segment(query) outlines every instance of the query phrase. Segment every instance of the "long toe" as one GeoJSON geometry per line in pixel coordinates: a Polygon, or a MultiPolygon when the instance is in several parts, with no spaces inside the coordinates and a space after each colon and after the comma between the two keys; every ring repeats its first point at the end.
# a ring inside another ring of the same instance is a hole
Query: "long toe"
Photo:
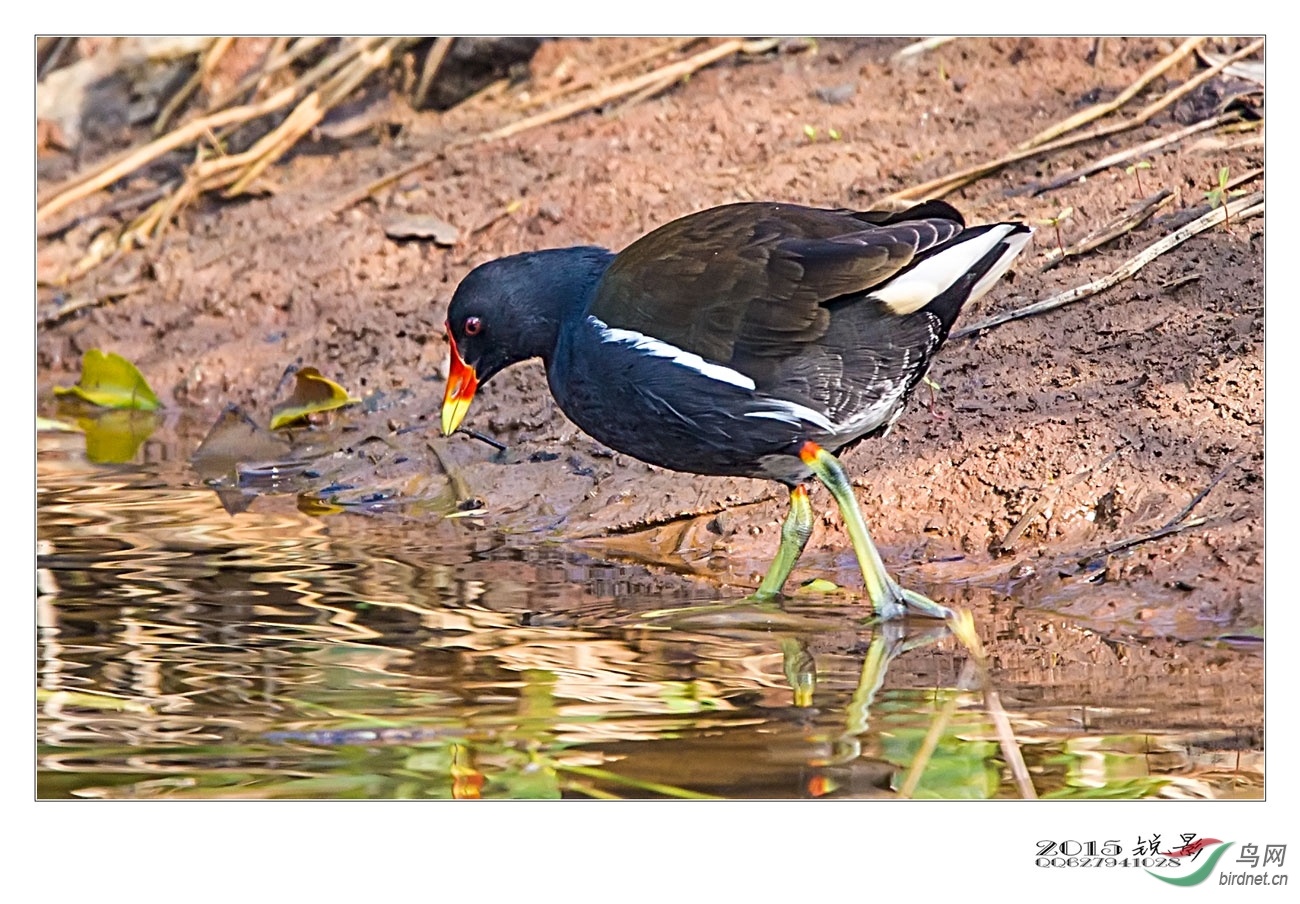
{"type": "Polygon", "coordinates": [[[893,590],[903,599],[903,611],[904,615],[909,609],[913,614],[918,614],[927,617],[946,620],[954,616],[953,610],[936,602],[921,594],[894,584],[893,590]]]}

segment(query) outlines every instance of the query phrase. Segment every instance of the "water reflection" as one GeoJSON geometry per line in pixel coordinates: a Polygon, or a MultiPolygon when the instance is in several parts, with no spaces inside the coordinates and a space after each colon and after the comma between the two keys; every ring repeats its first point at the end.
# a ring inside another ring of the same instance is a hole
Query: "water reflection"
{"type": "MultiPolygon", "coordinates": [[[[812,595],[774,607],[718,604],[716,587],[445,521],[308,517],[284,499],[259,499],[254,511],[232,515],[180,465],[97,467],[57,445],[40,452],[38,497],[38,794],[43,797],[893,797],[1021,797],[1008,762],[1007,743],[960,643],[931,623],[875,630],[841,599],[812,595]]],[[[1130,645],[1123,658],[1108,659],[1101,639],[1090,662],[1066,659],[1043,635],[1080,629],[999,608],[976,590],[964,590],[986,629],[1007,724],[1038,796],[1262,796],[1261,669],[1256,651],[1182,645],[1174,654],[1157,642],[1130,645]],[[1228,663],[1239,680],[1211,685],[1198,676],[1228,663]]],[[[1080,641],[1063,649],[1088,659],[1092,646],[1080,641]]]]}

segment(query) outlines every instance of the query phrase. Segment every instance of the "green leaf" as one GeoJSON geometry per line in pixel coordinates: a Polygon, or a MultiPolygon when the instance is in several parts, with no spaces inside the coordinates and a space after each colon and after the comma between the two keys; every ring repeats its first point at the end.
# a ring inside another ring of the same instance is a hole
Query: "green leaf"
{"type": "Polygon", "coordinates": [[[132,461],[143,442],[155,431],[160,416],[148,411],[126,410],[99,412],[95,416],[78,418],[78,423],[85,435],[87,459],[97,463],[120,463],[132,461]]]}
{"type": "Polygon", "coordinates": [[[305,367],[297,371],[295,388],[292,396],[273,410],[269,428],[275,430],[292,424],[311,415],[335,409],[362,401],[351,396],[343,387],[324,377],[313,367],[305,367]]]}
{"type": "Polygon", "coordinates": [[[97,349],[89,349],[83,357],[81,377],[77,385],[70,387],[54,387],[55,395],[73,395],[99,407],[151,411],[162,407],[160,402],[136,367],[130,362],[116,353],[105,353],[97,349]]]}

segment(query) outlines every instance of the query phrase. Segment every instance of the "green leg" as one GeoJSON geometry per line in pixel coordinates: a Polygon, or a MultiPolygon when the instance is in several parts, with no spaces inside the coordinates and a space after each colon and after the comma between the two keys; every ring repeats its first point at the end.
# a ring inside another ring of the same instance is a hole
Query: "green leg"
{"type": "Polygon", "coordinates": [[[790,490],[790,508],[781,530],[781,540],[775,557],[753,598],[761,600],[773,599],[781,594],[782,588],[800,556],[812,531],[813,515],[806,488],[802,486],[796,486],[790,490]]]}
{"type": "Polygon", "coordinates": [[[864,577],[867,592],[877,615],[883,619],[903,618],[909,605],[921,614],[937,618],[949,618],[952,614],[951,610],[932,601],[920,594],[900,587],[887,573],[882,560],[871,539],[848,478],[838,460],[830,453],[810,441],[800,451],[801,459],[827,487],[838,504],[864,577]]]}
{"type": "Polygon", "coordinates": [[[793,702],[796,707],[808,707],[812,705],[816,682],[816,668],[815,661],[804,640],[797,637],[784,637],[781,642],[783,657],[783,670],[793,692],[793,702]]]}

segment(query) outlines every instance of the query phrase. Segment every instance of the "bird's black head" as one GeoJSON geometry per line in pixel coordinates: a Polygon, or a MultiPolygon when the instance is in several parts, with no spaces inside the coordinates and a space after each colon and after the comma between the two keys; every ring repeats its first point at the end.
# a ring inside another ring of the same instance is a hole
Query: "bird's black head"
{"type": "Polygon", "coordinates": [[[461,422],[478,387],[512,364],[538,356],[549,362],[557,342],[560,328],[567,318],[579,315],[586,308],[597,283],[613,259],[613,253],[598,247],[577,247],[520,254],[488,262],[471,271],[457,287],[449,307],[447,325],[451,358],[442,414],[443,434],[451,434],[461,422]]]}

